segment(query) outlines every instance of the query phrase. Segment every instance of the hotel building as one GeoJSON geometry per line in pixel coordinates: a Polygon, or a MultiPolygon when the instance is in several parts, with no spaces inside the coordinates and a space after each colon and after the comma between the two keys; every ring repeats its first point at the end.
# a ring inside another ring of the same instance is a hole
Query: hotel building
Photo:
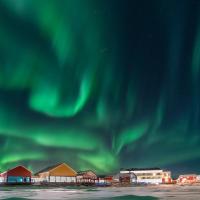
{"type": "Polygon", "coordinates": [[[151,184],[172,183],[171,182],[171,172],[169,171],[163,171],[162,169],[158,168],[133,168],[129,169],[121,169],[120,174],[133,174],[135,175],[133,179],[131,181],[132,183],[151,184]]]}

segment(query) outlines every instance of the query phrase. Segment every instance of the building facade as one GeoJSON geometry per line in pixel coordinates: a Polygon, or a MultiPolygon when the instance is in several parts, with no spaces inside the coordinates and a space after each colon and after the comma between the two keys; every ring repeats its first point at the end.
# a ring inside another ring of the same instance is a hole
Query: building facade
{"type": "Polygon", "coordinates": [[[123,184],[123,183],[127,184],[136,183],[137,179],[136,175],[134,173],[128,172],[126,173],[120,173],[113,175],[113,183],[119,183],[123,184]]]}
{"type": "Polygon", "coordinates": [[[159,168],[133,168],[129,169],[123,169],[119,172],[122,174],[133,174],[136,176],[132,176],[131,181],[132,183],[145,184],[155,184],[168,183],[170,180],[171,182],[171,172],[167,171],[166,172],[159,168]]]}
{"type": "Polygon", "coordinates": [[[195,174],[187,174],[185,175],[180,175],[177,180],[177,183],[180,184],[192,184],[198,182],[198,176],[195,174]]]}
{"type": "Polygon", "coordinates": [[[95,182],[96,186],[110,186],[112,184],[113,178],[112,176],[104,175],[100,175],[97,177],[97,181],[96,179],[95,182]]]}
{"type": "Polygon", "coordinates": [[[171,171],[163,171],[162,183],[167,184],[172,184],[173,182],[171,175],[171,171]]]}
{"type": "Polygon", "coordinates": [[[0,173],[0,184],[4,183],[4,178],[0,173]]]}
{"type": "Polygon", "coordinates": [[[71,167],[64,163],[62,163],[44,169],[36,173],[34,179],[31,181],[35,182],[60,183],[76,183],[76,178],[77,172],[71,168],[71,167]]]}
{"type": "Polygon", "coordinates": [[[31,182],[32,172],[23,166],[18,166],[2,173],[1,174],[1,179],[3,183],[10,184],[30,184],[31,182]]]}
{"type": "Polygon", "coordinates": [[[84,171],[79,171],[77,174],[77,178],[76,176],[77,180],[77,183],[95,183],[95,182],[97,179],[97,175],[91,170],[88,170],[84,171]]]}

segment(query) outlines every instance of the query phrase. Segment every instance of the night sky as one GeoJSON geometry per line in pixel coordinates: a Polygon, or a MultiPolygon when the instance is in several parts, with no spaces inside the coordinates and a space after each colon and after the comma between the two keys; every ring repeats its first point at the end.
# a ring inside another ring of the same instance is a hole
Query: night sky
{"type": "Polygon", "coordinates": [[[111,173],[123,167],[159,167],[172,170],[176,173],[189,172],[200,173],[200,0],[30,0],[0,0],[0,171],[19,164],[23,164],[34,171],[59,162],[66,162],[77,170],[92,169],[99,173],[111,173]]]}

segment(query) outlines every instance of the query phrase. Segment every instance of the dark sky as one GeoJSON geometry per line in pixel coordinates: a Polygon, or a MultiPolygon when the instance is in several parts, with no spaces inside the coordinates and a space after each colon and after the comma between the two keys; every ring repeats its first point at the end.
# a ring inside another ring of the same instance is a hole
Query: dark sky
{"type": "Polygon", "coordinates": [[[4,170],[17,164],[23,164],[36,171],[42,167],[59,162],[66,162],[77,170],[92,169],[100,173],[109,173],[117,170],[122,167],[159,167],[172,170],[176,173],[200,172],[200,40],[200,0],[70,0],[0,0],[0,151],[0,170],[4,170]]]}

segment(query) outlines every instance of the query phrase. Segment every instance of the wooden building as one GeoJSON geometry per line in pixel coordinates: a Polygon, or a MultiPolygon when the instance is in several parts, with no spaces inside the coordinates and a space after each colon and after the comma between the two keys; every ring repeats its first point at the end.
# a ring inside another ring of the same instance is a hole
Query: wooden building
{"type": "Polygon", "coordinates": [[[97,180],[97,175],[91,170],[88,170],[84,171],[79,171],[77,174],[77,183],[87,183],[85,184],[90,183],[95,183],[95,180],[97,180]]]}
{"type": "Polygon", "coordinates": [[[98,186],[111,186],[112,180],[112,176],[104,175],[99,175],[97,178],[96,182],[95,180],[95,185],[98,186]]]}
{"type": "Polygon", "coordinates": [[[105,181],[108,183],[112,183],[113,181],[113,176],[112,175],[109,175],[105,176],[105,181]]]}
{"type": "Polygon", "coordinates": [[[33,180],[33,182],[34,182],[59,183],[76,183],[76,178],[77,172],[71,168],[71,167],[64,163],[62,163],[60,164],[54,165],[46,168],[40,171],[35,174],[38,177],[33,180]]]}
{"type": "Polygon", "coordinates": [[[3,177],[2,181],[3,183],[8,184],[30,184],[31,182],[31,180],[32,172],[23,166],[18,166],[16,167],[2,173],[1,174],[2,179],[3,177]]]}

